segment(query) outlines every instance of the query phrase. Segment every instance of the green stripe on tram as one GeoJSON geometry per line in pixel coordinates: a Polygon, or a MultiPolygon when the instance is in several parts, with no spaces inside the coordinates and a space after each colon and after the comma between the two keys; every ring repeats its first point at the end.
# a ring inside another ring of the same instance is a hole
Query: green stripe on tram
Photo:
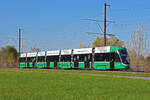
{"type": "Polygon", "coordinates": [[[54,62],[50,62],[49,65],[50,68],[54,68],[55,67],[54,62]]]}
{"type": "Polygon", "coordinates": [[[33,68],[33,63],[31,62],[29,62],[29,67],[32,68],[33,68]]]}
{"type": "Polygon", "coordinates": [[[114,64],[115,68],[113,69],[126,69],[130,66],[127,66],[119,62],[114,62],[114,64]]]}
{"type": "Polygon", "coordinates": [[[22,62],[23,63],[19,63],[19,68],[25,68],[26,67],[26,63],[22,62]]]}
{"type": "Polygon", "coordinates": [[[83,62],[79,62],[78,64],[78,68],[84,69],[85,67],[85,63],[83,62]]]}
{"type": "Polygon", "coordinates": [[[112,46],[110,46],[110,52],[116,52],[118,50],[124,50],[126,48],[124,47],[112,46]]]}
{"type": "Polygon", "coordinates": [[[67,69],[67,68],[71,68],[71,62],[59,62],[60,66],[60,68],[67,69]]]}
{"type": "Polygon", "coordinates": [[[72,62],[72,68],[74,68],[74,62],[72,62]]]}
{"type": "Polygon", "coordinates": [[[103,70],[110,69],[110,62],[94,62],[94,69],[99,69],[103,70]]]}
{"type": "Polygon", "coordinates": [[[92,69],[92,62],[89,62],[89,69],[92,69]]]}
{"type": "Polygon", "coordinates": [[[45,68],[46,67],[46,63],[44,62],[37,62],[36,66],[37,64],[37,68],[45,68]]]}

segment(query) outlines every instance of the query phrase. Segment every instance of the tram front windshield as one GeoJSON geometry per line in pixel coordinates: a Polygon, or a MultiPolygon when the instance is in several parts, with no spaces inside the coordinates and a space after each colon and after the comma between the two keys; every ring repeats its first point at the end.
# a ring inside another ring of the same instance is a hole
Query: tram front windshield
{"type": "Polygon", "coordinates": [[[129,59],[128,55],[127,50],[119,50],[119,53],[121,57],[123,63],[125,64],[129,64],[129,59]]]}

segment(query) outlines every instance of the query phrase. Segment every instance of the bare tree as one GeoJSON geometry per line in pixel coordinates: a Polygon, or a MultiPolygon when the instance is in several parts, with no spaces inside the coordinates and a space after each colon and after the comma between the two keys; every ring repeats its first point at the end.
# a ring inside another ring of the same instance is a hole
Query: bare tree
{"type": "Polygon", "coordinates": [[[130,49],[135,50],[135,51],[138,57],[139,56],[145,56],[147,53],[147,42],[145,32],[145,26],[146,25],[142,24],[139,29],[135,30],[134,29],[131,35],[131,38],[129,46],[130,46],[130,49]]]}
{"type": "Polygon", "coordinates": [[[40,48],[32,47],[31,48],[31,52],[40,52],[41,51],[40,48]]]}
{"type": "Polygon", "coordinates": [[[143,63],[144,65],[144,60],[145,62],[144,58],[148,53],[148,48],[147,44],[148,44],[145,32],[146,30],[145,25],[143,24],[141,24],[139,28],[132,31],[131,37],[129,43],[127,47],[128,47],[129,54],[130,58],[131,67],[134,68],[132,67],[137,68],[135,69],[139,71],[142,66],[143,63]]]}

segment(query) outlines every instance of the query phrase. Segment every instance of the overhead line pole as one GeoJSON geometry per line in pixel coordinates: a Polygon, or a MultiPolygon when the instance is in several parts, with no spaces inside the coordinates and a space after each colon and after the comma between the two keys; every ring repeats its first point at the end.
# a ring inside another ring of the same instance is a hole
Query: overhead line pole
{"type": "Polygon", "coordinates": [[[18,31],[19,35],[19,55],[20,57],[21,49],[21,30],[20,27],[18,31]]]}
{"type": "Polygon", "coordinates": [[[107,21],[106,17],[107,19],[106,15],[108,14],[106,12],[107,8],[106,10],[107,6],[111,6],[105,3],[104,4],[104,20],[97,20],[88,18],[80,19],[83,20],[88,20],[96,22],[104,22],[104,32],[102,29],[99,24],[97,24],[100,29],[103,33],[104,37],[104,46],[107,46],[107,40],[106,35],[114,35],[112,34],[107,34],[107,22],[115,23],[113,22],[115,21],[107,21]]]}
{"type": "Polygon", "coordinates": [[[106,3],[104,3],[104,46],[106,46],[106,3]]]}
{"type": "Polygon", "coordinates": [[[106,36],[107,28],[106,23],[107,25],[106,21],[107,23],[106,14],[106,7],[111,5],[107,5],[105,2],[104,4],[104,46],[108,45],[107,44],[107,40],[106,36]]]}

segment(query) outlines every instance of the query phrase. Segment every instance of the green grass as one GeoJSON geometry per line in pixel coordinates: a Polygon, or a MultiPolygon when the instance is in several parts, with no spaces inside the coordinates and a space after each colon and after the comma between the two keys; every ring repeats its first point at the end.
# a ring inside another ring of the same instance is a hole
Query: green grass
{"type": "MultiPolygon", "coordinates": [[[[43,72],[55,72],[59,73],[57,72],[62,73],[74,73],[79,74],[77,73],[81,74],[79,73],[86,74],[96,74],[100,75],[98,74],[102,75],[100,74],[105,75],[112,75],[127,76],[141,77],[145,77],[150,78],[150,73],[144,73],[138,72],[140,73],[130,72],[122,72],[118,71],[120,72],[116,71],[111,71],[113,72],[107,71],[93,70],[77,70],[79,71],[75,70],[56,70],[52,69],[50,70],[46,69],[42,69],[43,72]]],[[[35,71],[35,69],[24,69],[22,70],[31,71],[35,71]]],[[[36,71],[41,71],[41,69],[36,69],[36,71]]],[[[20,69],[19,70],[20,72],[20,69]]]]}
{"type": "MultiPolygon", "coordinates": [[[[133,74],[133,76],[135,76],[139,74],[127,73],[107,72],[93,71],[89,71],[59,70],[53,70],[31,69],[0,69],[0,100],[149,100],[150,96],[149,94],[150,92],[150,80],[134,79],[111,77],[111,75],[123,75],[129,74],[130,77],[133,74]],[[100,75],[104,75],[104,74],[109,76],[98,76],[100,75]]],[[[150,74],[145,74],[148,75],[150,74]]]]}

